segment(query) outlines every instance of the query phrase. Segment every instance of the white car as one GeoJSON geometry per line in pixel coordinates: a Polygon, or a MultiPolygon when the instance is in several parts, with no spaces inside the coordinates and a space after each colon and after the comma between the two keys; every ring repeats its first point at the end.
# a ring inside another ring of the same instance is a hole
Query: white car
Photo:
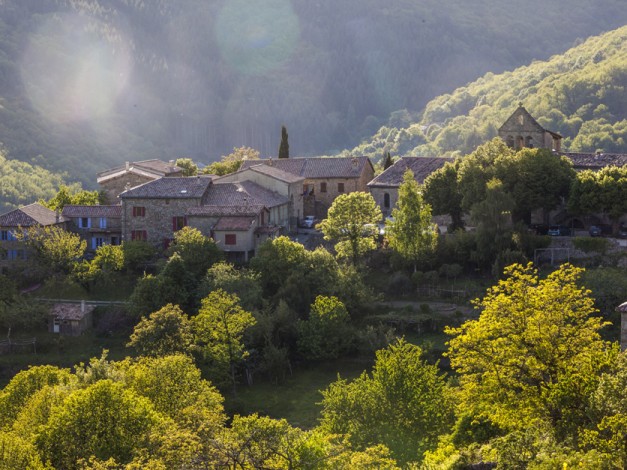
{"type": "Polygon", "coordinates": [[[313,228],[315,224],[315,220],[314,216],[306,216],[303,221],[303,223],[304,227],[309,228],[313,228]]]}

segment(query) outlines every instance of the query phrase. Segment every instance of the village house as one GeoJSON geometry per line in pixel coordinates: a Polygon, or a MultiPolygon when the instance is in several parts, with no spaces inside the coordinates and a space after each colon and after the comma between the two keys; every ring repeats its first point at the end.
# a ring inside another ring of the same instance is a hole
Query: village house
{"type": "Polygon", "coordinates": [[[18,230],[38,226],[44,227],[49,226],[58,226],[62,228],[66,228],[67,220],[60,214],[45,207],[38,203],[35,203],[10,211],[4,214],[0,215],[0,272],[4,273],[8,272],[9,267],[15,267],[28,258],[28,254],[23,244],[16,239],[15,234],[18,230]]]}
{"type": "Polygon", "coordinates": [[[83,299],[80,304],[72,303],[58,303],[53,305],[48,314],[48,331],[52,333],[57,333],[62,335],[75,336],[79,336],[93,326],[93,317],[94,305],[87,305],[83,299]]]}
{"type": "Polygon", "coordinates": [[[415,179],[419,184],[423,184],[426,178],[432,173],[440,168],[447,162],[453,162],[454,158],[414,157],[402,157],[392,165],[368,183],[368,187],[373,197],[379,206],[384,217],[389,216],[398,199],[398,190],[403,181],[404,175],[408,169],[412,171],[415,179]]]}
{"type": "Polygon", "coordinates": [[[302,192],[303,216],[313,216],[318,219],[325,218],[329,208],[338,195],[359,191],[368,192],[368,184],[374,176],[374,168],[368,157],[304,157],[302,158],[293,158],[250,160],[244,160],[241,169],[243,170],[261,163],[298,177],[303,177],[303,188],[302,192]]]}
{"type": "Polygon", "coordinates": [[[121,244],[121,229],[122,209],[122,205],[65,205],[62,211],[62,216],[68,220],[67,229],[78,234],[87,242],[87,249],[93,251],[103,245],[117,245],[121,244]]]}
{"type": "Polygon", "coordinates": [[[115,204],[119,203],[117,196],[124,191],[148,182],[165,177],[178,177],[182,176],[182,169],[176,166],[173,160],[166,162],[156,159],[135,162],[127,162],[123,165],[98,173],[97,178],[97,182],[104,194],[104,199],[107,204],[115,204]]]}

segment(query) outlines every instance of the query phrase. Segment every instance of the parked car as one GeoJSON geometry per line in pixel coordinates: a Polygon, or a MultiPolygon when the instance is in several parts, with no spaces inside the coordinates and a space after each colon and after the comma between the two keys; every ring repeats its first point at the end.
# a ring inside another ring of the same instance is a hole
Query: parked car
{"type": "Polygon", "coordinates": [[[589,233],[591,237],[598,237],[602,235],[602,231],[601,227],[595,225],[591,225],[589,229],[589,233]]]}
{"type": "Polygon", "coordinates": [[[303,226],[307,228],[313,228],[315,224],[315,220],[314,216],[306,216],[303,221],[303,226]]]}
{"type": "Polygon", "coordinates": [[[571,230],[569,227],[557,225],[551,225],[553,226],[549,226],[547,233],[549,236],[570,236],[571,234],[571,230]]]}
{"type": "Polygon", "coordinates": [[[627,226],[620,226],[619,228],[618,237],[623,239],[627,238],[627,226]]]}

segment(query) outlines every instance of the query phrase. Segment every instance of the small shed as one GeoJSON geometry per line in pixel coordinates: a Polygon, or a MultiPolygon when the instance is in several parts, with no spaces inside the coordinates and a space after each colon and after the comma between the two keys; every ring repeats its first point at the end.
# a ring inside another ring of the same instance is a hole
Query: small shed
{"type": "Polygon", "coordinates": [[[83,299],[80,304],[72,303],[58,303],[53,305],[49,314],[49,332],[72,336],[79,336],[86,330],[92,327],[93,321],[92,313],[95,308],[93,305],[87,305],[83,299]]]}
{"type": "Polygon", "coordinates": [[[621,321],[620,346],[622,351],[627,350],[627,302],[625,302],[618,306],[616,310],[620,313],[621,317],[621,321]]]}

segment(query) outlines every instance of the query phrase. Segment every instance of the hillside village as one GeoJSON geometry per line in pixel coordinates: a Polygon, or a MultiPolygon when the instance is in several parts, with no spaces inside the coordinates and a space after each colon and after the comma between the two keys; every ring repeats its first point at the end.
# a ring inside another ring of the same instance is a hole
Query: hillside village
{"type": "MultiPolygon", "coordinates": [[[[433,172],[454,159],[426,157],[401,157],[391,166],[375,177],[373,164],[365,157],[341,158],[310,158],[244,160],[239,170],[224,176],[203,175],[184,177],[174,161],[149,160],[131,163],[98,173],[97,182],[108,204],[93,206],[66,205],[60,214],[56,214],[37,203],[0,215],[0,227],[6,252],[2,265],[25,256],[22,250],[5,243],[11,241],[10,233],[19,227],[58,225],[81,234],[87,242],[88,249],[93,251],[104,244],[118,245],[124,241],[144,241],[166,249],[174,238],[174,233],[186,226],[193,227],[213,239],[232,261],[246,262],[266,240],[281,235],[295,234],[308,216],[318,221],[324,219],[330,206],[338,195],[356,192],[371,193],[385,218],[390,216],[398,198],[398,189],[408,168],[412,171],[417,182],[422,185],[433,172]]],[[[589,170],[597,171],[606,167],[624,167],[627,163],[627,154],[577,153],[561,152],[561,135],[542,128],[521,104],[499,129],[499,136],[510,148],[548,149],[569,159],[576,171],[589,170]]],[[[534,224],[560,225],[586,230],[592,226],[613,224],[607,214],[567,214],[563,206],[553,211],[548,219],[532,220],[534,224]]],[[[450,219],[439,217],[440,231],[445,231],[450,219]]],[[[627,222],[627,213],[618,219],[619,226],[627,222]]]]}
{"type": "Polygon", "coordinates": [[[0,322],[9,334],[0,344],[0,378],[8,384],[0,392],[0,464],[5,468],[101,470],[250,468],[383,469],[616,468],[627,465],[624,436],[627,411],[620,397],[627,383],[627,154],[563,152],[560,134],[544,129],[521,104],[498,130],[499,136],[463,158],[399,156],[381,168],[366,157],[299,157],[243,159],[235,170],[219,175],[190,170],[190,161],[130,161],[95,175],[100,191],[81,194],[88,203],[36,201],[0,216],[0,322]]]}

